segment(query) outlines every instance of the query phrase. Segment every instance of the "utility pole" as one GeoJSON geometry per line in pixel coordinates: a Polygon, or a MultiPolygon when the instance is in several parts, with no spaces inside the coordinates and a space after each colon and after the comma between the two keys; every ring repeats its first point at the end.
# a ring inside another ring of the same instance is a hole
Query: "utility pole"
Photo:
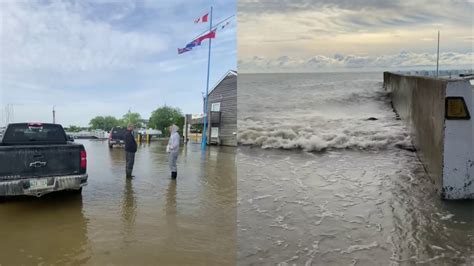
{"type": "Polygon", "coordinates": [[[11,122],[14,122],[14,109],[12,104],[8,104],[5,106],[4,113],[5,125],[7,125],[11,122]]]}
{"type": "Polygon", "coordinates": [[[52,109],[53,119],[53,124],[56,124],[55,119],[55,107],[53,104],[53,111],[52,109]]]}
{"type": "Polygon", "coordinates": [[[440,32],[438,29],[438,36],[437,51],[437,56],[436,71],[436,77],[438,77],[439,73],[439,50],[440,36],[440,32]]]}

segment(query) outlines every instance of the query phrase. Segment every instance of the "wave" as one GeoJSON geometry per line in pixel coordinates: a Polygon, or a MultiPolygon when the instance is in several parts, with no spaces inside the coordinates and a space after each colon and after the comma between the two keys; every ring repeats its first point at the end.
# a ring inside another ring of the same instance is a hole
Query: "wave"
{"type": "Polygon", "coordinates": [[[375,150],[394,148],[405,148],[410,149],[411,145],[411,141],[408,132],[406,132],[402,124],[392,118],[383,118],[379,120],[355,119],[340,119],[326,120],[321,118],[319,122],[310,125],[293,121],[288,123],[277,123],[269,121],[259,121],[248,118],[239,122],[237,138],[239,144],[246,145],[259,146],[264,149],[301,149],[307,151],[321,151],[333,149],[342,149],[375,150]]]}

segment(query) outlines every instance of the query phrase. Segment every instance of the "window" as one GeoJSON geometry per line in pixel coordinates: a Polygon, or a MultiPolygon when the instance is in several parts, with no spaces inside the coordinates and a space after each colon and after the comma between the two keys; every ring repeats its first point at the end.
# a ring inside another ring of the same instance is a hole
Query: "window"
{"type": "Polygon", "coordinates": [[[216,102],[218,103],[212,103],[211,107],[211,111],[219,112],[220,110],[220,102],[216,102]]]}
{"type": "Polygon", "coordinates": [[[211,130],[211,138],[217,138],[219,135],[219,128],[217,127],[212,127],[211,130]]]}

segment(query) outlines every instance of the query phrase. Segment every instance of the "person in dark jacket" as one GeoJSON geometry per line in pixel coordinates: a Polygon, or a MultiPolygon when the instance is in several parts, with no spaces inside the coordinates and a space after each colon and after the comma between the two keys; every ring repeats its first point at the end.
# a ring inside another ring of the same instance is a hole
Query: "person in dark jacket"
{"type": "Polygon", "coordinates": [[[127,179],[132,177],[132,172],[134,164],[135,154],[137,150],[137,144],[135,140],[135,138],[133,134],[134,126],[133,124],[129,124],[125,135],[125,142],[126,162],[126,175],[127,179]]]}

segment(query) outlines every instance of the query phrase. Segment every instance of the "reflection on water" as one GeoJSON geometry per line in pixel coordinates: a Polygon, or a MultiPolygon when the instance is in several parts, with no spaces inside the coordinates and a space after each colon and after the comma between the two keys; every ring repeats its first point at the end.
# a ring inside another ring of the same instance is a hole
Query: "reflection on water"
{"type": "Polygon", "coordinates": [[[45,263],[51,263],[61,265],[70,262],[81,264],[88,262],[88,241],[87,220],[83,214],[82,196],[68,193],[59,193],[45,196],[41,198],[18,198],[12,199],[5,203],[0,204],[0,265],[33,265],[45,263]]]}
{"type": "Polygon", "coordinates": [[[175,241],[175,237],[178,233],[177,214],[176,190],[177,182],[174,180],[170,180],[169,183],[166,194],[166,204],[165,209],[168,232],[167,231],[168,238],[167,243],[172,246],[176,245],[175,241]]]}
{"type": "Polygon", "coordinates": [[[159,141],[140,145],[136,155],[133,179],[125,179],[125,155],[122,148],[109,149],[106,142],[81,140],[88,153],[89,185],[83,189],[82,196],[68,193],[52,194],[42,198],[14,199],[0,205],[0,265],[36,264],[40,263],[62,265],[66,264],[111,265],[229,265],[235,262],[236,202],[236,188],[235,149],[227,147],[211,147],[202,155],[199,144],[182,147],[178,161],[179,176],[175,182],[170,179],[165,143],[159,141]]]}
{"type": "Polygon", "coordinates": [[[124,230],[127,235],[131,233],[134,227],[134,223],[136,216],[136,201],[135,196],[133,190],[133,183],[131,179],[126,179],[125,182],[125,186],[123,199],[122,206],[122,218],[125,225],[125,230],[124,230]]]}

